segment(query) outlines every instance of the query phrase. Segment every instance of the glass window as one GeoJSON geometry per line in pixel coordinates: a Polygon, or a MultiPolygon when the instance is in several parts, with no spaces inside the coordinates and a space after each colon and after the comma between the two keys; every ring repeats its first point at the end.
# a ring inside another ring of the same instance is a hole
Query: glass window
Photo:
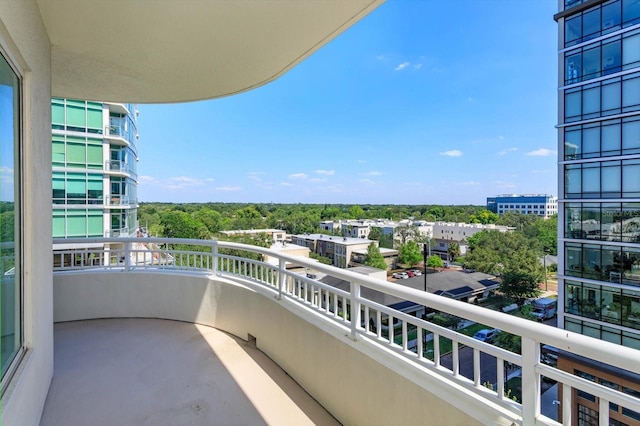
{"type": "Polygon", "coordinates": [[[621,228],[622,236],[622,241],[627,242],[640,242],[640,203],[623,203],[621,228]]]}
{"type": "Polygon", "coordinates": [[[640,110],[640,76],[634,74],[635,78],[629,78],[623,80],[623,86],[622,101],[623,112],[629,112],[633,111],[640,110]]]}
{"type": "Polygon", "coordinates": [[[581,60],[582,56],[580,52],[569,56],[565,60],[565,68],[566,72],[565,83],[568,84],[576,83],[580,81],[581,71],[581,60]]]}
{"type": "Polygon", "coordinates": [[[65,121],[65,110],[64,103],[56,102],[55,99],[52,103],[52,124],[57,125],[56,128],[60,129],[64,129],[65,121]]]}
{"type": "Polygon", "coordinates": [[[62,238],[66,237],[65,228],[65,214],[64,210],[53,210],[53,238],[62,238]]]}
{"type": "Polygon", "coordinates": [[[620,131],[620,122],[617,120],[611,120],[613,121],[604,122],[602,128],[602,155],[619,155],[620,153],[621,140],[620,131]]]}
{"type": "Polygon", "coordinates": [[[581,194],[581,171],[579,165],[566,165],[565,168],[565,192],[567,195],[572,194],[581,194]]]}
{"type": "Polygon", "coordinates": [[[569,90],[565,95],[565,118],[569,121],[578,121],[581,119],[582,109],[581,91],[577,90],[569,93],[569,90]],[[573,118],[573,120],[570,119],[573,118]]]}
{"type": "Polygon", "coordinates": [[[583,113],[583,119],[598,117],[600,114],[601,105],[600,104],[600,87],[599,83],[584,89],[582,93],[583,113]]]}
{"type": "Polygon", "coordinates": [[[613,81],[609,80],[603,83],[601,97],[602,95],[602,115],[608,115],[620,113],[621,103],[621,83],[617,79],[613,81]]]}
{"type": "Polygon", "coordinates": [[[96,110],[98,109],[87,109],[87,124],[88,130],[92,133],[102,133],[102,109],[96,110]]]}
{"type": "Polygon", "coordinates": [[[565,21],[565,46],[569,46],[577,43],[580,41],[582,34],[582,17],[580,14],[565,21]]]}
{"type": "Polygon", "coordinates": [[[102,169],[102,145],[91,144],[87,144],[87,164],[88,168],[97,169],[102,169]]]}
{"type": "Polygon", "coordinates": [[[21,124],[20,120],[21,98],[21,80],[0,51],[0,130],[0,170],[2,170],[2,178],[0,186],[0,200],[3,204],[3,210],[1,214],[2,230],[0,242],[0,310],[2,314],[0,325],[0,359],[2,379],[10,371],[14,361],[18,359],[23,347],[22,279],[21,240],[21,206],[20,191],[21,187],[20,144],[21,124]]]}
{"type": "Polygon", "coordinates": [[[623,161],[622,178],[622,188],[624,197],[633,197],[635,198],[640,197],[640,160],[627,160],[623,161]]]}
{"type": "Polygon", "coordinates": [[[578,303],[579,297],[581,293],[581,285],[578,283],[572,284],[574,283],[570,281],[565,281],[565,312],[578,315],[580,314],[578,303]]]}
{"type": "Polygon", "coordinates": [[[604,34],[612,32],[621,28],[621,8],[620,2],[616,1],[617,2],[611,2],[602,6],[602,33],[604,34]]]}
{"type": "Polygon", "coordinates": [[[622,146],[624,154],[629,154],[640,153],[640,120],[624,119],[622,126],[622,146]]]}
{"type": "Polygon", "coordinates": [[[640,329],[640,291],[634,291],[623,289],[621,301],[622,309],[622,325],[629,328],[640,329]]]}
{"type": "Polygon", "coordinates": [[[640,64],[640,32],[635,31],[636,33],[623,39],[623,69],[630,69],[636,67],[640,64]]]}
{"type": "Polygon", "coordinates": [[[56,137],[54,134],[52,145],[52,162],[53,166],[61,167],[65,167],[65,147],[64,138],[56,137]]]}
{"type": "Polygon", "coordinates": [[[86,127],[86,110],[84,106],[70,105],[71,101],[68,101],[66,110],[67,114],[67,120],[66,124],[68,128],[73,127],[69,130],[74,130],[85,131],[86,127]]]}
{"type": "Polygon", "coordinates": [[[583,59],[583,71],[582,76],[586,79],[594,78],[600,76],[601,64],[601,47],[596,47],[588,50],[584,50],[582,55],[583,59]]]}
{"type": "Polygon", "coordinates": [[[620,162],[617,161],[613,162],[608,162],[602,163],[601,174],[601,192],[607,193],[602,196],[613,197],[619,197],[621,189],[621,169],[620,162]]]}
{"type": "Polygon", "coordinates": [[[582,182],[582,192],[586,194],[587,193],[591,193],[599,196],[600,188],[600,170],[599,163],[594,163],[592,164],[586,163],[583,165],[582,182]]]}
{"type": "Polygon", "coordinates": [[[600,127],[597,125],[593,126],[585,126],[583,131],[583,135],[582,158],[591,158],[600,156],[600,127]]]}
{"type": "Polygon", "coordinates": [[[86,212],[83,210],[67,210],[67,237],[85,237],[87,234],[87,221],[86,212]]]}
{"type": "Polygon", "coordinates": [[[622,0],[622,19],[626,26],[632,25],[640,22],[640,3],[636,0],[622,0]]]}
{"type": "Polygon", "coordinates": [[[621,44],[619,40],[618,40],[611,43],[603,44],[602,49],[602,64],[603,74],[610,74],[621,71],[621,44]]]}
{"type": "Polygon", "coordinates": [[[89,210],[88,215],[88,220],[87,224],[88,226],[87,231],[89,237],[99,237],[103,236],[103,216],[101,211],[89,210]]]}
{"type": "Polygon", "coordinates": [[[582,30],[583,36],[583,40],[587,40],[594,37],[598,36],[600,32],[601,20],[601,11],[599,7],[594,9],[583,14],[583,26],[582,30]]]}
{"type": "Polygon", "coordinates": [[[564,142],[565,149],[565,159],[569,160],[579,158],[581,158],[581,132],[580,127],[571,127],[565,129],[565,137],[564,135],[565,143],[564,142]]]}

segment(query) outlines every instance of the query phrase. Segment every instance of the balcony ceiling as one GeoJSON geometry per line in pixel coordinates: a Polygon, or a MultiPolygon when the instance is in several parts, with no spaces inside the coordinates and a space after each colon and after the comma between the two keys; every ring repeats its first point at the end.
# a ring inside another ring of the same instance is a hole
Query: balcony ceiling
{"type": "Polygon", "coordinates": [[[303,60],[380,5],[385,0],[152,0],[113,1],[109,0],[37,0],[52,47],[52,91],[54,96],[118,102],[167,103],[215,98],[242,92],[270,82],[303,60]]]}

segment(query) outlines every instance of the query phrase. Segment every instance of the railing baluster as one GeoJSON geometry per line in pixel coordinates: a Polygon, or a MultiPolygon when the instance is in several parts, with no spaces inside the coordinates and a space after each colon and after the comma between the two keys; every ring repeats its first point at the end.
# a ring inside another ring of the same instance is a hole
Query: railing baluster
{"type": "Polygon", "coordinates": [[[600,397],[599,400],[599,426],[609,426],[609,402],[604,398],[600,397]]]}
{"type": "Polygon", "coordinates": [[[453,340],[452,341],[452,369],[454,377],[459,375],[459,346],[457,341],[453,340]]]}
{"type": "Polygon", "coordinates": [[[568,425],[573,424],[572,419],[572,407],[573,389],[571,386],[564,384],[558,384],[558,386],[562,386],[562,399],[561,403],[562,415],[562,420],[563,424],[568,425]]]}
{"type": "Polygon", "coordinates": [[[434,363],[436,367],[440,367],[440,336],[434,332],[433,337],[433,347],[434,363]]]}
{"type": "Polygon", "coordinates": [[[498,358],[496,363],[497,389],[497,395],[499,399],[503,400],[505,397],[504,392],[505,394],[505,361],[499,358],[498,358]]]}
{"type": "Polygon", "coordinates": [[[540,361],[540,345],[532,339],[523,337],[521,345],[522,357],[522,382],[528,385],[522,387],[523,426],[534,425],[537,417],[540,413],[540,377],[535,371],[535,367],[540,361]]]}
{"type": "Polygon", "coordinates": [[[474,348],[473,351],[473,366],[474,382],[475,387],[479,387],[481,383],[480,352],[479,350],[474,348]]]}
{"type": "MultiPolygon", "coordinates": [[[[354,281],[350,283],[351,292],[350,311],[351,333],[351,337],[353,340],[357,340],[357,328],[360,323],[361,314],[360,297],[360,285],[354,281]]],[[[346,312],[346,305],[344,310],[345,314],[345,318],[347,317],[346,312]]]]}
{"type": "Polygon", "coordinates": [[[419,359],[423,358],[424,354],[423,353],[424,348],[423,347],[423,333],[424,329],[418,325],[417,330],[416,338],[417,340],[417,351],[418,357],[419,359]]]}
{"type": "Polygon", "coordinates": [[[404,320],[403,319],[402,326],[402,345],[403,351],[407,351],[408,349],[408,343],[407,338],[408,340],[407,331],[407,322],[404,320]]]}

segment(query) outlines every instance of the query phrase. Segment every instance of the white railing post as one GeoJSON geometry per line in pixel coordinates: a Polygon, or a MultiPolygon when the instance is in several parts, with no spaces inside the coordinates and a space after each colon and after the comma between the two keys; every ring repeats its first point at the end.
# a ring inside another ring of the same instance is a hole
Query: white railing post
{"type": "Polygon", "coordinates": [[[131,267],[131,249],[132,243],[130,242],[125,242],[124,247],[124,270],[129,272],[132,268],[131,267]]]}
{"type": "Polygon", "coordinates": [[[280,300],[282,299],[282,295],[284,286],[285,278],[285,263],[286,263],[284,259],[280,259],[279,261],[278,276],[278,292],[277,299],[280,300]]]}
{"type": "Polygon", "coordinates": [[[540,396],[541,389],[540,378],[535,371],[536,365],[540,363],[540,345],[533,339],[522,337],[521,352],[522,350],[522,375],[521,379],[522,385],[522,399],[523,421],[523,426],[535,425],[536,419],[540,414],[541,405],[540,396]]]}
{"type": "Polygon", "coordinates": [[[213,241],[212,246],[212,265],[213,273],[218,276],[221,274],[218,270],[218,243],[217,241],[213,241]]]}
{"type": "MultiPolygon", "coordinates": [[[[352,340],[357,340],[357,328],[360,323],[361,318],[360,293],[360,284],[351,281],[350,286],[351,291],[350,298],[350,318],[351,332],[350,336],[352,340]]],[[[343,311],[346,319],[347,311],[346,306],[343,306],[343,311]]]]}

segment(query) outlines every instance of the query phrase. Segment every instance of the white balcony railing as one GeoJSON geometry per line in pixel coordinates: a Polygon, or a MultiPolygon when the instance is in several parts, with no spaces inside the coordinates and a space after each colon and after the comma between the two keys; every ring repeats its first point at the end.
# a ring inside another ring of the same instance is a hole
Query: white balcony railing
{"type": "Polygon", "coordinates": [[[578,419],[572,419],[573,388],[599,398],[600,425],[609,425],[609,403],[640,413],[640,400],[630,395],[584,379],[542,362],[542,345],[550,345],[561,351],[600,362],[608,366],[632,372],[637,372],[640,359],[640,351],[606,342],[473,305],[375,279],[360,274],[262,248],[221,241],[143,238],[111,238],[107,239],[74,239],[54,240],[54,244],[95,243],[105,244],[105,248],[89,248],[81,250],[55,250],[54,255],[54,272],[80,270],[154,272],[198,272],[250,283],[271,292],[280,303],[293,304],[322,317],[344,329],[345,333],[364,347],[381,348],[396,355],[407,368],[414,368],[416,376],[424,374],[425,369],[456,387],[472,394],[519,424],[559,424],[541,413],[541,382],[543,378],[555,381],[562,387],[562,418],[564,424],[574,424],[578,419]],[[380,304],[362,296],[362,288],[367,288],[516,335],[522,338],[522,355],[511,352],[380,304]],[[522,403],[511,400],[505,390],[505,367],[508,362],[520,369],[522,381],[522,403]],[[303,272],[306,268],[350,282],[348,292],[290,270],[291,265],[297,265],[303,272]],[[481,353],[496,358],[496,389],[489,389],[481,382],[481,353]],[[473,377],[461,375],[460,349],[465,346],[473,349],[473,377]],[[439,338],[450,339],[452,343],[452,367],[447,369],[443,364],[439,338]],[[426,352],[426,341],[432,341],[433,349],[426,352]],[[275,262],[260,260],[266,256],[275,262]]]}

